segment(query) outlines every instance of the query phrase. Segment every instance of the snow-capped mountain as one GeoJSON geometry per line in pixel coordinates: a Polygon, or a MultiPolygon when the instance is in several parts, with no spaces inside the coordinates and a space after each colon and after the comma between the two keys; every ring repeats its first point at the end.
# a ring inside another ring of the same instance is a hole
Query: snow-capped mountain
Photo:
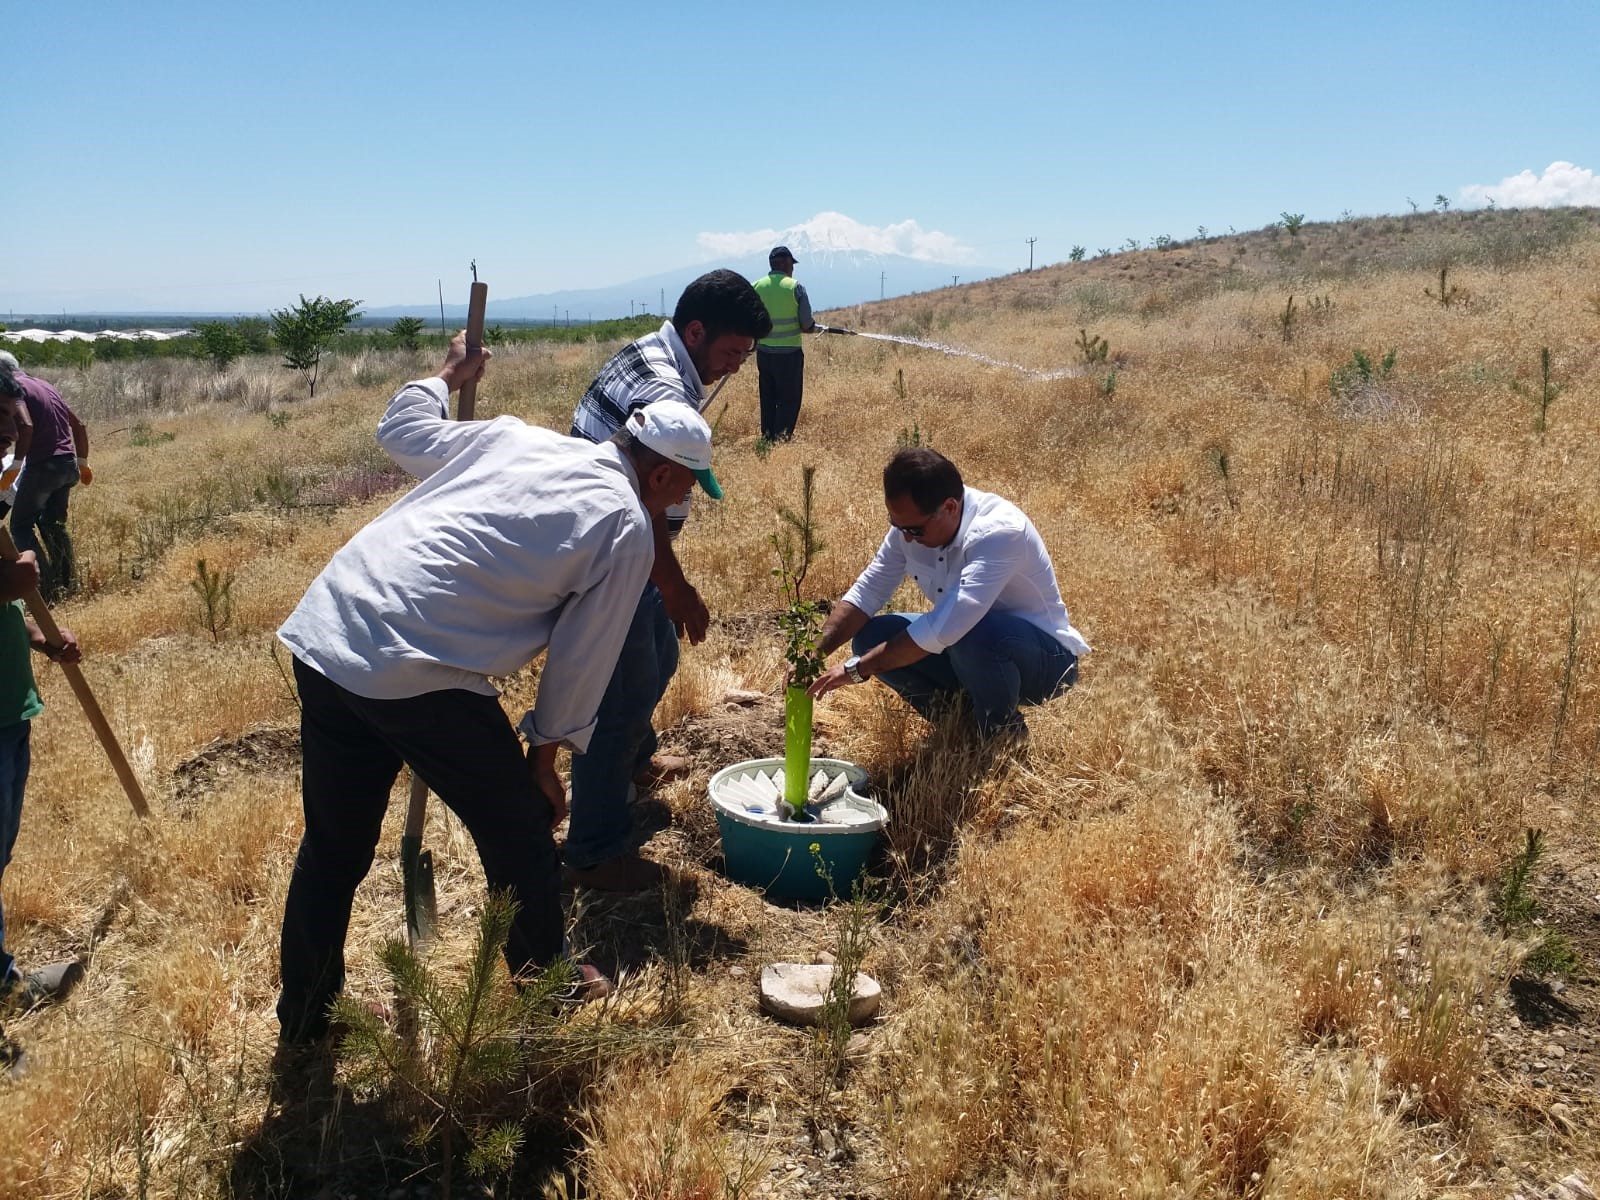
{"type": "MultiPolygon", "coordinates": [[[[922,229],[914,220],[881,227],[863,225],[842,214],[825,211],[794,227],[723,234],[700,234],[698,241],[709,260],[666,272],[602,287],[551,292],[488,301],[488,320],[596,320],[647,312],[670,314],[682,289],[697,276],[716,267],[730,267],[752,280],[767,272],[767,252],[776,244],[788,245],[798,260],[794,277],[805,286],[814,309],[819,311],[949,286],[957,279],[968,282],[1005,273],[1008,269],[972,263],[972,254],[946,235],[922,229]]],[[[438,315],[437,305],[421,304],[368,310],[368,316],[438,315]]],[[[445,306],[451,318],[464,317],[465,307],[445,306]]]]}

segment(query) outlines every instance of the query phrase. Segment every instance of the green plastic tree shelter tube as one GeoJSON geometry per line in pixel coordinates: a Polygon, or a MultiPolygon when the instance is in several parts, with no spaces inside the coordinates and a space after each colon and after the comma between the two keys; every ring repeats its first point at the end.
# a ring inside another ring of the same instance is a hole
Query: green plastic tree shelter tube
{"type": "Polygon", "coordinates": [[[813,728],[813,699],[803,687],[789,686],[786,690],[785,714],[786,725],[784,785],[784,801],[791,811],[787,815],[797,818],[802,815],[808,796],[813,728]]]}
{"type": "Polygon", "coordinates": [[[825,612],[821,603],[802,599],[801,586],[814,555],[822,548],[816,534],[813,505],[815,466],[802,467],[802,504],[799,512],[780,506],[779,513],[785,528],[769,537],[780,564],[773,574],[780,580],[786,606],[777,619],[785,641],[785,658],[789,666],[789,682],[786,688],[785,717],[784,801],[790,818],[801,819],[808,796],[813,728],[813,700],[807,691],[822,673],[824,658],[818,647],[825,612]]]}

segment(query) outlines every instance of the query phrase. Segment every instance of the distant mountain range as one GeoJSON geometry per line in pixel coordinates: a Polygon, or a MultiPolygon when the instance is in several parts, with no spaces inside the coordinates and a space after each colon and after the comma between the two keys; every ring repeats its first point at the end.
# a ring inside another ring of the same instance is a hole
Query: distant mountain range
{"type": "MultiPolygon", "coordinates": [[[[794,277],[805,286],[814,310],[837,309],[864,302],[950,286],[955,276],[965,283],[1006,273],[1003,268],[945,264],[899,255],[808,246],[796,239],[789,244],[799,260],[794,277]]],[[[682,290],[697,276],[722,265],[753,279],[767,272],[764,253],[756,259],[698,264],[605,287],[560,291],[496,299],[491,288],[486,317],[491,324],[497,320],[572,321],[601,320],[647,312],[670,315],[682,290]]],[[[367,318],[389,318],[407,315],[438,318],[439,308],[437,302],[364,309],[367,318]]],[[[465,320],[465,305],[445,304],[446,318],[465,320]]]]}

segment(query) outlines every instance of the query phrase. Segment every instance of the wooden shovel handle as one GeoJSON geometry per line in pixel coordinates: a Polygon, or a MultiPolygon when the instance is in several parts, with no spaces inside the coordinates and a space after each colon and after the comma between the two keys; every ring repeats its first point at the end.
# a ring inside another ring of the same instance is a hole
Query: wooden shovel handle
{"type": "MultiPolygon", "coordinates": [[[[141,818],[149,817],[149,808],[141,787],[96,699],[86,679],[76,664],[58,663],[72,688],[127,794],[135,812],[141,818]]],[[[38,590],[34,588],[23,598],[32,618],[52,648],[59,649],[65,644],[59,628],[38,590]]],[[[20,557],[9,531],[0,523],[0,557],[10,562],[20,557]]]]}
{"type": "MultiPolygon", "coordinates": [[[[428,787],[413,769],[404,833],[404,837],[420,839],[425,823],[428,787]]],[[[475,281],[471,286],[466,334],[469,348],[482,347],[486,313],[487,283],[475,281]]],[[[457,420],[474,420],[475,408],[476,379],[463,384],[458,393],[457,420]]]]}
{"type": "MultiPolygon", "coordinates": [[[[480,348],[483,344],[487,297],[487,283],[475,281],[471,286],[466,334],[468,348],[480,348]]],[[[462,421],[475,419],[476,380],[470,380],[461,387],[458,394],[457,419],[462,421]]]]}

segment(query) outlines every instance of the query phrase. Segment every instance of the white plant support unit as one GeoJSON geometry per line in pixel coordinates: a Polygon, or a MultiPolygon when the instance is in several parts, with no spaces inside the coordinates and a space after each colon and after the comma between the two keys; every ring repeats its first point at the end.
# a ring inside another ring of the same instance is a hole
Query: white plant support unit
{"type": "Polygon", "coordinates": [[[820,826],[855,827],[881,824],[886,816],[881,806],[854,790],[866,782],[866,772],[854,764],[840,760],[812,758],[807,808],[812,820],[798,823],[783,813],[784,767],[782,759],[754,760],[727,769],[714,776],[710,790],[713,805],[743,822],[792,829],[798,825],[821,832],[820,826]]]}

